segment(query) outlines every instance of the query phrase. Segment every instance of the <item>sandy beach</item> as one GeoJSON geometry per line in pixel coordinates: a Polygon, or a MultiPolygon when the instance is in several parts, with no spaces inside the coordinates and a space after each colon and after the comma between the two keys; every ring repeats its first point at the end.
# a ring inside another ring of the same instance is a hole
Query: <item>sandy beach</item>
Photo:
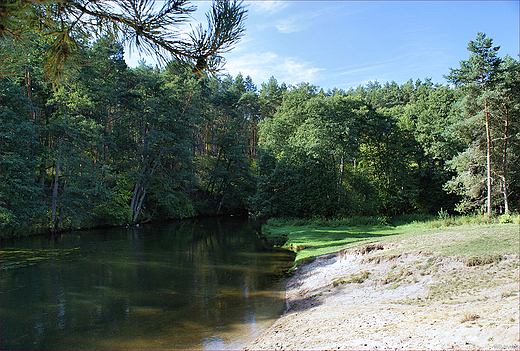
{"type": "Polygon", "coordinates": [[[395,349],[410,350],[439,350],[443,349],[470,350],[519,350],[519,310],[518,255],[509,255],[490,263],[472,263],[458,257],[440,257],[427,252],[393,253],[393,246],[371,245],[363,248],[348,250],[323,256],[297,268],[286,286],[287,312],[263,334],[243,349],[248,350],[335,350],[395,349]]]}

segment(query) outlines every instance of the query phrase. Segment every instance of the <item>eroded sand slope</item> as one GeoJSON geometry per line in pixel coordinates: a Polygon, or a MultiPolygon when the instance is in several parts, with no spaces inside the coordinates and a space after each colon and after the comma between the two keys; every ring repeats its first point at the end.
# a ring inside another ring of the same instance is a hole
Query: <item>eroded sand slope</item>
{"type": "Polygon", "coordinates": [[[244,349],[251,350],[284,349],[291,350],[356,349],[418,349],[422,350],[441,349],[519,349],[519,310],[518,255],[506,256],[495,262],[471,266],[463,259],[437,257],[431,254],[417,252],[395,255],[390,248],[379,245],[372,245],[361,249],[352,250],[320,257],[308,264],[299,267],[287,284],[286,296],[289,309],[272,327],[244,349]]]}

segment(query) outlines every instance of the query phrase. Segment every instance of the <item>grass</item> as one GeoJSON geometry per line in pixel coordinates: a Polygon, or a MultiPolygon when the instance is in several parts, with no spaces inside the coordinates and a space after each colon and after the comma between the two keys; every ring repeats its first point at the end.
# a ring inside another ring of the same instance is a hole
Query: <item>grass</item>
{"type": "MultiPolygon", "coordinates": [[[[512,283],[518,284],[519,279],[518,274],[518,266],[515,259],[510,261],[497,262],[486,265],[475,266],[449,271],[437,276],[437,281],[429,286],[429,291],[427,300],[436,301],[455,298],[459,302],[474,295],[485,289],[493,289],[500,286],[512,283]],[[458,300],[460,296],[462,300],[458,300]]],[[[506,294],[502,294],[501,298],[506,298],[510,296],[515,296],[515,292],[511,291],[506,294]]]]}
{"type": "Polygon", "coordinates": [[[451,217],[438,219],[424,216],[404,216],[392,219],[375,217],[352,218],[340,220],[327,220],[271,219],[262,229],[263,235],[272,242],[296,252],[295,266],[313,259],[318,256],[338,251],[342,249],[360,247],[376,242],[397,244],[394,248],[385,252],[394,254],[415,251],[426,251],[441,256],[462,256],[466,261],[468,266],[480,265],[498,262],[506,254],[519,254],[519,241],[518,216],[513,216],[513,223],[502,223],[497,219],[491,219],[486,216],[451,217]]]}
{"type": "Polygon", "coordinates": [[[480,318],[480,316],[479,315],[474,313],[466,312],[461,319],[461,323],[464,323],[470,321],[474,321],[480,318]]]}
{"type": "Polygon", "coordinates": [[[359,284],[364,282],[369,277],[370,273],[371,272],[365,271],[355,274],[351,274],[349,278],[341,278],[337,280],[333,281],[333,286],[335,287],[341,284],[345,284],[354,283],[359,284]]]}
{"type": "MultiPolygon", "coordinates": [[[[422,306],[437,300],[447,304],[465,304],[476,298],[486,300],[488,296],[481,292],[486,289],[493,291],[497,287],[518,282],[518,260],[512,259],[508,255],[519,255],[520,247],[519,226],[515,222],[492,220],[485,216],[475,216],[456,218],[432,218],[417,216],[409,216],[396,219],[366,218],[361,219],[308,221],[285,219],[271,220],[261,229],[266,238],[276,238],[277,244],[297,253],[293,267],[312,260],[318,256],[343,250],[382,246],[386,250],[372,250],[370,260],[377,261],[396,258],[389,265],[390,270],[381,274],[365,271],[361,271],[333,281],[332,285],[336,287],[342,284],[362,283],[368,279],[384,289],[394,289],[414,283],[431,280],[428,276],[432,276],[434,280],[427,285],[428,293],[423,297],[402,302],[422,306]],[[409,252],[423,252],[414,262],[405,263],[398,257],[409,252]]],[[[461,316],[461,323],[470,322],[465,325],[470,328],[479,317],[475,314],[468,314],[461,316]]],[[[518,290],[513,287],[503,292],[500,298],[509,298],[518,294],[518,290]]]]}
{"type": "Polygon", "coordinates": [[[500,255],[483,255],[481,256],[474,256],[466,259],[466,266],[470,267],[489,264],[501,261],[503,257],[500,255]]]}

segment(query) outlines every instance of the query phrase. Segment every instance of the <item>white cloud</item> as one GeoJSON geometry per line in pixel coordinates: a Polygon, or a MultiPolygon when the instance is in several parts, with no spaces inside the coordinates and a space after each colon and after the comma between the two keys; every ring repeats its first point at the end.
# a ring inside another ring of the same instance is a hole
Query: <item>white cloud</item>
{"type": "Polygon", "coordinates": [[[271,52],[268,52],[260,54],[254,53],[236,57],[232,56],[227,58],[226,71],[235,76],[240,72],[245,75],[249,75],[258,86],[263,82],[267,82],[272,75],[280,82],[284,82],[288,84],[295,84],[303,82],[314,82],[319,78],[322,68],[315,67],[310,63],[294,57],[283,57],[271,52]]]}
{"type": "Polygon", "coordinates": [[[269,0],[267,1],[261,0],[263,1],[252,1],[248,2],[248,6],[251,10],[255,12],[260,13],[267,15],[271,15],[275,13],[279,12],[286,8],[289,4],[288,2],[278,1],[273,1],[269,0]]]}
{"type": "Polygon", "coordinates": [[[339,72],[340,73],[334,73],[330,74],[330,77],[335,77],[347,75],[353,75],[351,74],[362,72],[376,70],[381,68],[384,67],[380,65],[377,65],[373,66],[369,66],[355,69],[351,69],[339,72]]]}
{"type": "Polygon", "coordinates": [[[299,13],[291,15],[283,19],[278,20],[274,25],[280,32],[285,33],[292,33],[300,31],[304,29],[315,25],[320,19],[329,17],[331,15],[337,12],[337,9],[334,5],[333,7],[327,6],[328,7],[323,7],[313,11],[303,11],[299,13]]]}
{"type": "Polygon", "coordinates": [[[324,70],[319,68],[314,67],[310,67],[309,63],[302,61],[298,62],[291,58],[286,58],[282,60],[282,64],[277,67],[281,68],[285,72],[285,74],[292,78],[292,83],[298,83],[304,81],[309,81],[311,82],[317,79],[318,72],[324,70]]]}
{"type": "Polygon", "coordinates": [[[307,22],[300,16],[295,15],[288,18],[280,20],[275,26],[280,32],[285,33],[291,33],[299,31],[307,27],[308,26],[308,22],[307,22]]]}

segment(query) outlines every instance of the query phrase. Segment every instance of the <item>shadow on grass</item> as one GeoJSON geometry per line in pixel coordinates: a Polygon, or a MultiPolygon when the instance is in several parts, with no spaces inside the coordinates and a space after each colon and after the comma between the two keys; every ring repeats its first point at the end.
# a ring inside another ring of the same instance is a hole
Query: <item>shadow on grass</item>
{"type": "Polygon", "coordinates": [[[374,231],[378,229],[379,233],[370,233],[366,231],[353,231],[349,228],[343,230],[334,228],[333,230],[328,229],[311,229],[289,234],[285,247],[297,253],[293,267],[310,262],[316,257],[333,253],[357,244],[367,244],[379,241],[379,239],[391,236],[402,234],[402,232],[393,231],[391,227],[387,229],[380,227],[375,227],[374,231]]]}
{"type": "Polygon", "coordinates": [[[326,230],[319,230],[311,233],[299,234],[290,234],[287,243],[289,245],[299,246],[311,248],[324,248],[345,245],[363,241],[374,241],[374,239],[396,235],[401,234],[397,232],[385,233],[369,233],[365,232],[361,233],[355,233],[344,231],[332,233],[326,230]]]}

